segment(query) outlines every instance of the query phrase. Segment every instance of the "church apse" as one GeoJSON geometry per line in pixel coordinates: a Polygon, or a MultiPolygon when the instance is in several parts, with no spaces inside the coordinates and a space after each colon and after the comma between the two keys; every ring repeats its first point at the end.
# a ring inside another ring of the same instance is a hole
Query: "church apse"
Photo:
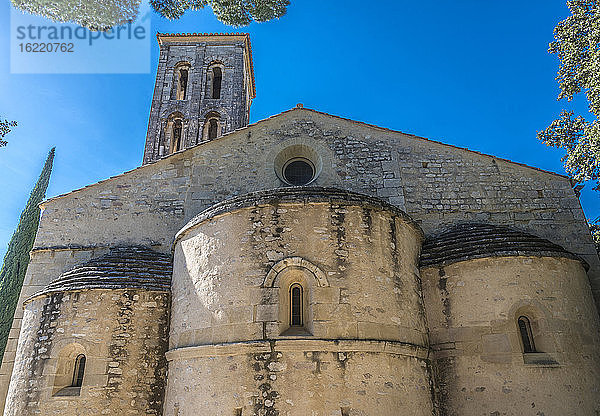
{"type": "Polygon", "coordinates": [[[82,264],[62,274],[42,291],[26,301],[24,315],[25,324],[20,335],[21,342],[4,412],[4,416],[18,416],[59,414],[68,408],[72,415],[131,414],[160,415],[162,410],[166,372],[165,354],[167,345],[168,313],[170,294],[171,261],[169,257],[144,247],[118,247],[105,255],[82,264]]]}
{"type": "Polygon", "coordinates": [[[168,358],[169,373],[164,414],[168,416],[202,414],[234,415],[237,408],[244,415],[340,415],[387,415],[406,414],[428,416],[432,414],[431,379],[427,362],[428,340],[418,282],[415,273],[422,236],[420,228],[402,211],[376,199],[335,189],[305,187],[258,192],[223,202],[200,214],[179,232],[175,245],[173,297],[181,301],[173,303],[168,358]]]}

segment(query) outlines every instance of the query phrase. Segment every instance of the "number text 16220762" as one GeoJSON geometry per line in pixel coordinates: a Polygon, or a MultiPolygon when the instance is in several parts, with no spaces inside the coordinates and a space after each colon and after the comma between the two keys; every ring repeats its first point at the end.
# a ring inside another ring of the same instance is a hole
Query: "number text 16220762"
{"type": "Polygon", "coordinates": [[[20,43],[19,48],[20,52],[35,53],[56,53],[60,52],[63,53],[67,53],[74,52],[74,43],[56,43],[58,42],[39,43],[35,43],[20,43]]]}

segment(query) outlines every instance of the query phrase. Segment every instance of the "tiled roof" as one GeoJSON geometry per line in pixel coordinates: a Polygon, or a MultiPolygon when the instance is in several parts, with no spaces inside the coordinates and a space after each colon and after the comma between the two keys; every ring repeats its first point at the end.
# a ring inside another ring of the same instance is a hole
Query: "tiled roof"
{"type": "Polygon", "coordinates": [[[170,256],[157,252],[145,247],[119,247],[111,249],[108,254],[79,265],[64,273],[57,279],[49,283],[42,293],[89,289],[143,289],[155,291],[170,291],[170,285],[172,270],[172,264],[170,256]]]}
{"type": "Polygon", "coordinates": [[[578,256],[567,251],[562,247],[549,241],[527,233],[505,227],[486,224],[469,223],[455,225],[439,234],[427,237],[422,247],[420,263],[421,267],[449,265],[456,262],[481,258],[496,257],[530,256],[535,257],[563,257],[581,261],[586,268],[590,268],[585,261],[578,256]]]}

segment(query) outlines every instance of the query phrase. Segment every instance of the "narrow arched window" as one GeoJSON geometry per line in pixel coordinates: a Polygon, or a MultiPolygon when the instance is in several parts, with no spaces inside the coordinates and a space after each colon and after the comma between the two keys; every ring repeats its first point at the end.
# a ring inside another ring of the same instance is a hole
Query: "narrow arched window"
{"type": "Polygon", "coordinates": [[[212,98],[215,99],[219,99],[221,94],[222,75],[222,71],[220,67],[216,66],[212,68],[212,98]]]}
{"type": "Polygon", "coordinates": [[[185,100],[187,96],[187,88],[189,84],[190,64],[186,62],[180,62],[175,66],[173,74],[170,98],[177,100],[185,100]]]}
{"type": "Polygon", "coordinates": [[[524,316],[520,316],[518,319],[518,325],[523,346],[523,353],[531,353],[536,352],[532,333],[531,328],[530,322],[528,318],[524,316]]]}
{"type": "Polygon", "coordinates": [[[205,119],[204,124],[202,131],[202,137],[203,141],[207,141],[214,140],[222,134],[221,117],[219,113],[215,111],[212,111],[207,114],[205,119]]]}
{"type": "Polygon", "coordinates": [[[293,284],[290,288],[290,326],[303,326],[303,289],[301,285],[297,284],[293,284]]]}
{"type": "Polygon", "coordinates": [[[172,144],[171,149],[172,149],[171,153],[178,152],[181,148],[182,128],[183,130],[182,120],[178,119],[173,122],[172,135],[172,144]]]}
{"type": "Polygon", "coordinates": [[[179,76],[178,91],[177,98],[180,100],[185,100],[187,91],[188,77],[189,73],[188,68],[181,68],[179,71],[179,76]]]}
{"type": "Polygon", "coordinates": [[[218,120],[214,118],[213,118],[209,120],[208,133],[208,140],[212,140],[216,138],[218,133],[218,120]]]}
{"type": "Polygon", "coordinates": [[[79,354],[76,358],[74,367],[72,380],[71,387],[81,387],[83,380],[85,368],[86,358],[84,354],[79,354]]]}

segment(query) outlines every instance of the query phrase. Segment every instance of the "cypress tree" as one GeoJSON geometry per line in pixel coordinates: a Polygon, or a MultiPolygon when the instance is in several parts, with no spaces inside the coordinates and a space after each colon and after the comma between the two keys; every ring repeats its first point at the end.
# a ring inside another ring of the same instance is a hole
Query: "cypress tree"
{"type": "Polygon", "coordinates": [[[29,261],[29,254],[33,246],[39,223],[40,212],[39,205],[45,197],[52,168],[55,148],[51,148],[40,176],[20,217],[19,223],[9,243],[0,272],[0,362],[1,362],[7,342],[17,304],[29,261]]]}

